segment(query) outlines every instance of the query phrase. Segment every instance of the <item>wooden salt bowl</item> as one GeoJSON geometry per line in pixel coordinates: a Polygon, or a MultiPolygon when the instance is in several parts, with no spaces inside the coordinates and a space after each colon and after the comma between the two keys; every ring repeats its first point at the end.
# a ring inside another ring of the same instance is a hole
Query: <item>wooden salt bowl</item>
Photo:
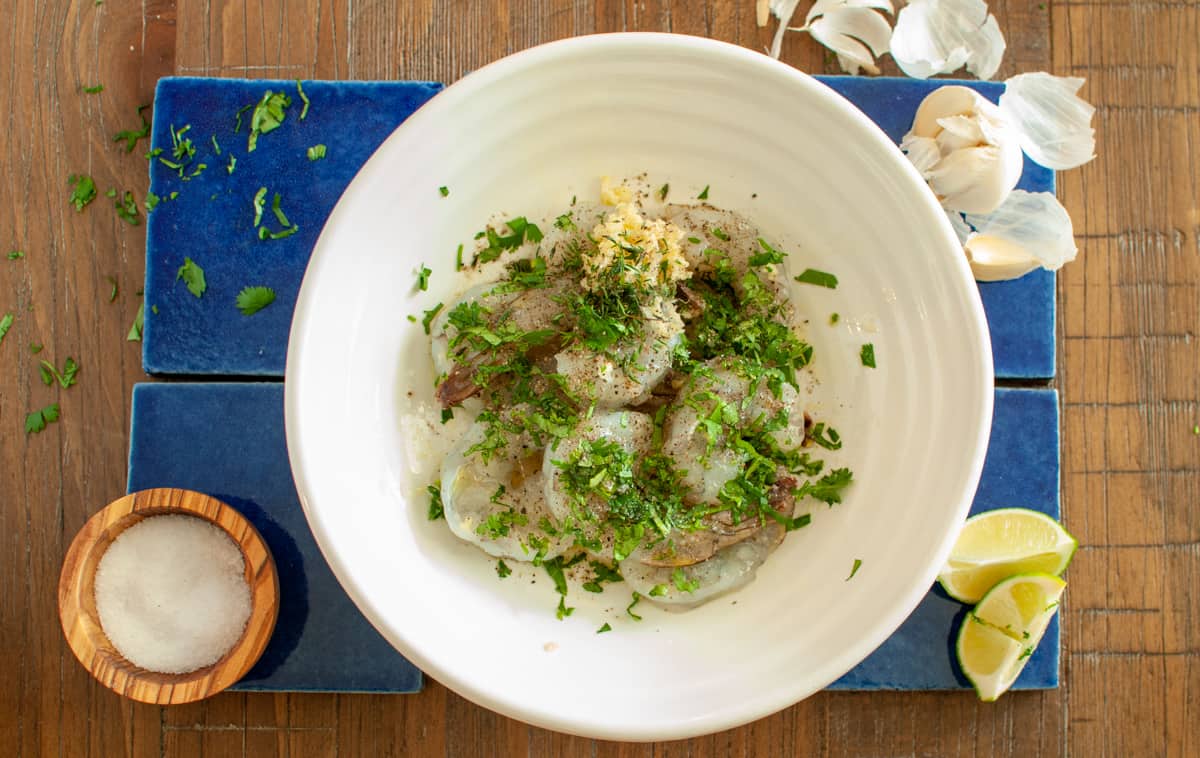
{"type": "Polygon", "coordinates": [[[64,559],[58,590],[60,621],[69,646],[76,657],[97,680],[120,695],[145,703],[174,704],[196,701],[218,693],[241,679],[260,658],[274,630],[279,607],[279,584],[274,560],[260,534],[239,512],[219,500],[194,491],[162,488],[132,493],[113,502],[92,517],[74,538],[64,559]],[[102,554],[121,532],[148,517],[173,514],[190,515],[208,521],[227,533],[240,548],[245,562],[245,577],[251,592],[251,612],[242,636],[226,654],[214,664],[189,673],[169,674],[150,671],[132,664],[115,649],[101,627],[94,595],[95,574],[102,554]]]}

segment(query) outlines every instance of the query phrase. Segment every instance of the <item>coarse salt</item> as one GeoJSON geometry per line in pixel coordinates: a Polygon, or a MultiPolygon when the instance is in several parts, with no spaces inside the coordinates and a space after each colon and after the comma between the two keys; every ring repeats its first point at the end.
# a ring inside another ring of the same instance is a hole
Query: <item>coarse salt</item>
{"type": "Polygon", "coordinates": [[[221,529],[201,519],[184,515],[151,516],[123,531],[100,558],[95,579],[95,600],[102,628],[118,652],[137,666],[162,673],[187,673],[215,663],[239,640],[251,612],[250,589],[244,577],[244,561],[238,545],[221,529]]]}

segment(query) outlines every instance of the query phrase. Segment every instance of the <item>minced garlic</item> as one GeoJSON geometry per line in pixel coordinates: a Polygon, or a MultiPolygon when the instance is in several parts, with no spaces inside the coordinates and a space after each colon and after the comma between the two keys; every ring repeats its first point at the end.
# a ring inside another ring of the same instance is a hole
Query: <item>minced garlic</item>
{"type": "Polygon", "coordinates": [[[673,223],[660,219],[647,220],[632,203],[625,202],[620,204],[592,229],[591,237],[597,244],[595,249],[585,254],[583,262],[584,274],[582,285],[585,290],[595,291],[613,281],[604,274],[614,267],[619,267],[620,280],[643,288],[654,288],[672,284],[689,278],[689,269],[681,248],[684,232],[673,223]]]}
{"type": "Polygon", "coordinates": [[[600,200],[604,205],[615,206],[625,203],[633,202],[633,194],[631,189],[623,183],[615,185],[612,182],[611,177],[604,175],[601,179],[600,200]]]}

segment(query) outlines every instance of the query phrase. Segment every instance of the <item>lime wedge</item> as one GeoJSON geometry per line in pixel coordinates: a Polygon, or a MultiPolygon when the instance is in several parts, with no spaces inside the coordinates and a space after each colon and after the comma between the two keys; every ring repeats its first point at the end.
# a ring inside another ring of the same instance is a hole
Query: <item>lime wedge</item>
{"type": "Polygon", "coordinates": [[[1025,574],[1008,578],[989,591],[980,602],[964,619],[958,636],[957,653],[960,666],[983,701],[992,702],[1011,687],[1039,642],[1058,607],[1058,602],[1066,586],[1064,580],[1049,574],[1025,574]]]}
{"type": "Polygon", "coordinates": [[[976,602],[1001,580],[1017,574],[1036,573],[1059,575],[1066,569],[1078,545],[1077,541],[1055,520],[1037,511],[1019,508],[1009,508],[982,513],[967,520],[938,579],[945,590],[951,597],[968,604],[976,602]]]}

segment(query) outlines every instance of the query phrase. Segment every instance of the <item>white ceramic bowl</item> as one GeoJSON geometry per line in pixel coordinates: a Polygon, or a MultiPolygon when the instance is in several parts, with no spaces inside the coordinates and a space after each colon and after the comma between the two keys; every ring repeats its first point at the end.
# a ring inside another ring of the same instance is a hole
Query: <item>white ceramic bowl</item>
{"type": "Polygon", "coordinates": [[[689,36],[628,34],[577,38],[524,51],[473,73],[444,91],[398,128],[358,174],[329,219],[308,267],[292,326],[286,378],[287,437],[294,476],[310,526],[333,571],[364,614],[411,662],[465,697],[507,715],[548,728],[607,739],[673,739],[715,731],[760,718],[818,691],[857,664],[894,631],[928,590],[968,509],[982,466],[991,417],[993,367],[977,288],[941,209],[902,155],[859,111],[814,79],[751,50],[689,36]],[[820,415],[839,429],[846,443],[835,462],[852,467],[856,481],[842,506],[814,505],[812,525],[790,535],[746,589],[686,614],[669,614],[642,603],[640,624],[624,614],[630,591],[616,584],[597,597],[573,588],[571,618],[555,620],[556,597],[547,578],[532,568],[501,582],[491,559],[452,537],[443,522],[427,522],[424,486],[436,478],[444,441],[428,441],[433,372],[422,327],[405,320],[464,288],[454,272],[454,252],[496,212],[538,217],[560,213],[574,195],[595,200],[599,175],[629,176],[648,171],[651,183],[670,182],[672,199],[689,198],[710,184],[710,203],[747,214],[788,251],[791,274],[810,266],[835,273],[841,282],[836,291],[796,284],[792,296],[811,321],[820,415]],[[414,292],[415,271],[423,262],[433,269],[429,292],[414,292]],[[858,349],[873,342],[879,368],[862,367],[858,349]],[[864,561],[853,581],[845,581],[855,558],[864,561]],[[608,620],[614,632],[595,633],[608,620]]]}

